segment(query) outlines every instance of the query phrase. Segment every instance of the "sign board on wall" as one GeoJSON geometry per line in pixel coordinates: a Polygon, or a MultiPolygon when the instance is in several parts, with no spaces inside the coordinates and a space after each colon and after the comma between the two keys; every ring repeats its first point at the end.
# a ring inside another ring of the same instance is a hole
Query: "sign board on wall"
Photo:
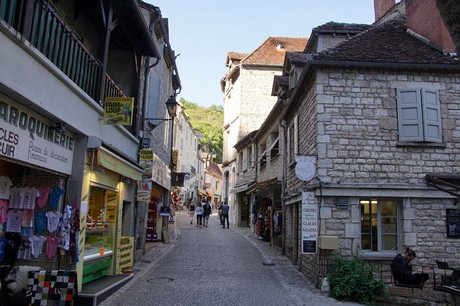
{"type": "Polygon", "coordinates": [[[74,135],[66,131],[57,129],[55,123],[38,114],[18,103],[4,96],[0,95],[0,155],[16,160],[32,164],[55,171],[66,174],[71,174],[75,141],[74,135]]]}
{"type": "Polygon", "coordinates": [[[132,125],[132,117],[134,101],[134,97],[106,97],[104,104],[104,124],[109,125],[132,125]]]}
{"type": "Polygon", "coordinates": [[[302,244],[301,246],[303,254],[316,254],[317,250],[318,230],[318,203],[316,198],[313,192],[302,192],[302,220],[301,218],[302,223],[301,230],[302,230],[301,237],[302,244]]]}

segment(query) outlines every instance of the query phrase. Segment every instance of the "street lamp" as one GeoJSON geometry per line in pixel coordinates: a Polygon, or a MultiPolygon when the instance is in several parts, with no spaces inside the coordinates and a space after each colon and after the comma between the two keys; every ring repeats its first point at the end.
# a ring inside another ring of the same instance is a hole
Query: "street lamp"
{"type": "Polygon", "coordinates": [[[166,121],[172,121],[176,115],[176,112],[178,104],[176,101],[174,96],[170,96],[166,102],[165,102],[167,109],[168,113],[171,118],[145,118],[142,120],[147,121],[152,130],[156,128],[159,124],[160,123],[166,121]],[[154,121],[158,122],[159,120],[159,123],[154,123],[150,121],[154,121]]]}

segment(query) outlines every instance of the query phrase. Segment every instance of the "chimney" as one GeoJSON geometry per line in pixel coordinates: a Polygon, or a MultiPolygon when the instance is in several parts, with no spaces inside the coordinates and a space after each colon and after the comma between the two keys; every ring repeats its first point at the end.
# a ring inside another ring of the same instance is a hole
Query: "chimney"
{"type": "Polygon", "coordinates": [[[375,22],[376,21],[377,21],[389,11],[395,4],[395,0],[374,0],[375,22]]]}
{"type": "Polygon", "coordinates": [[[405,4],[406,6],[406,20],[408,29],[425,38],[429,41],[429,43],[445,52],[451,53],[455,53],[455,46],[451,36],[437,7],[436,0],[427,0],[421,1],[415,0],[406,0],[405,4]]]}

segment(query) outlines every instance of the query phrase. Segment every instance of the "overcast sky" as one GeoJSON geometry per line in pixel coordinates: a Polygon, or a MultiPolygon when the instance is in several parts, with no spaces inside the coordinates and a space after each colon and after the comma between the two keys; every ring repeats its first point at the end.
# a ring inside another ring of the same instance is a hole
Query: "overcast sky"
{"type": "Polygon", "coordinates": [[[371,24],[374,20],[373,0],[235,0],[231,1],[217,0],[146,0],[150,3],[160,8],[163,18],[169,18],[170,38],[171,46],[177,56],[176,61],[183,91],[178,96],[202,106],[221,105],[223,96],[219,83],[226,72],[225,61],[227,52],[232,51],[244,53],[251,53],[270,36],[299,37],[309,37],[313,28],[331,21],[338,22],[371,24]]]}

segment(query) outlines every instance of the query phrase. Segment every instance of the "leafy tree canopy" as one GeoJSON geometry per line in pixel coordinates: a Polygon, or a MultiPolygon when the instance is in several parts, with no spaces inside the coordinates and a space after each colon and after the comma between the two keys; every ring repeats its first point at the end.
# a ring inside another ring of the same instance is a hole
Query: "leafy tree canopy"
{"type": "Polygon", "coordinates": [[[183,98],[180,98],[179,102],[184,106],[184,111],[190,119],[192,127],[203,135],[199,140],[200,147],[203,152],[213,152],[217,155],[214,160],[217,164],[222,162],[223,138],[223,130],[224,112],[222,106],[212,105],[208,108],[200,106],[193,102],[187,101],[183,98]]]}

